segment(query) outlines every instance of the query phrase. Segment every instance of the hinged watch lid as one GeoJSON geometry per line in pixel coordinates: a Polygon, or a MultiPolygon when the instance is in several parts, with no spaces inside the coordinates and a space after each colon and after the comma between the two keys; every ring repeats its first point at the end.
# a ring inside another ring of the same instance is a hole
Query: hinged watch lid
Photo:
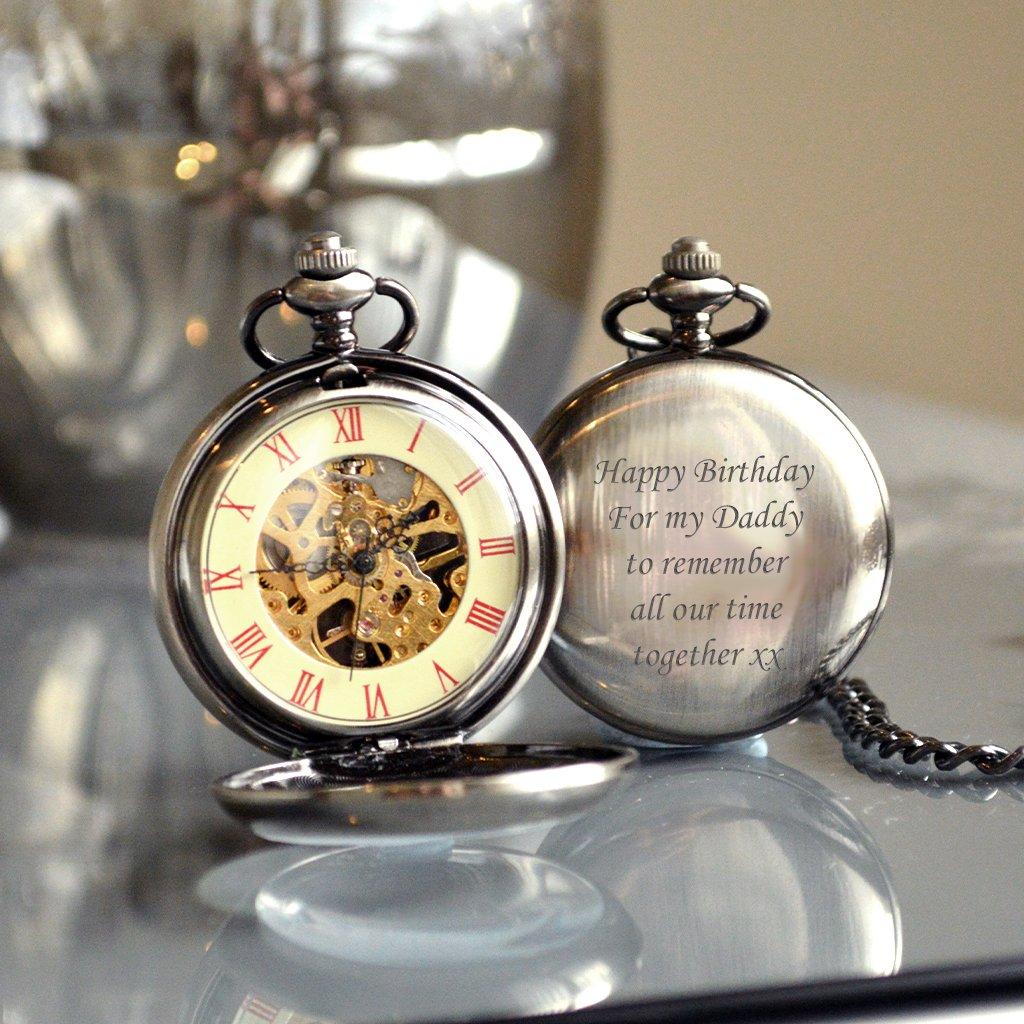
{"type": "Polygon", "coordinates": [[[598,796],[633,756],[623,749],[463,744],[462,739],[496,714],[540,660],[557,616],[564,571],[564,542],[557,500],[537,451],[514,421],[469,383],[437,366],[403,355],[419,322],[415,303],[403,285],[367,274],[333,231],[309,237],[296,256],[297,278],[255,299],[242,322],[242,345],[266,372],[230,397],[203,424],[172,467],[158,500],[152,535],[152,564],[161,630],[182,676],[212,714],[254,743],[293,760],[232,775],[214,788],[221,805],[268,837],[315,842],[372,832],[452,832],[557,816],[598,796]],[[310,355],[285,363],[256,336],[259,317],[281,303],[310,318],[315,335],[310,355]],[[355,328],[356,313],[377,294],[396,299],[404,311],[404,324],[381,351],[360,348],[355,328]]]}
{"type": "Polygon", "coordinates": [[[253,769],[230,776],[215,784],[214,795],[228,812],[249,824],[264,839],[325,844],[376,835],[425,837],[524,826],[576,814],[605,794],[636,755],[625,747],[485,744],[453,742],[431,746],[414,744],[387,749],[365,747],[348,753],[319,754],[253,769]]]}

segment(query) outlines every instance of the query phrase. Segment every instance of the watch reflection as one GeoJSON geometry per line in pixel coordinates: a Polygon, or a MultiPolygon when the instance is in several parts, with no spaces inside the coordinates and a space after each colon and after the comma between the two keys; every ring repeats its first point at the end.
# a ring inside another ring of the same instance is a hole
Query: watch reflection
{"type": "Polygon", "coordinates": [[[227,863],[204,877],[199,893],[206,904],[235,911],[209,948],[195,986],[190,1021],[343,1021],[398,1017],[526,1016],[615,1002],[894,973],[902,958],[899,911],[883,856],[871,836],[826,787],[762,755],[763,743],[697,755],[649,754],[643,766],[588,814],[548,830],[503,839],[501,848],[475,837],[473,849],[443,844],[352,848],[310,856],[308,850],[274,849],[227,863]]]}
{"type": "Polygon", "coordinates": [[[643,934],[642,969],[629,985],[629,995],[644,996],[798,983],[831,978],[889,975],[898,969],[902,955],[899,909],[882,853],[871,836],[828,789],[800,773],[760,755],[757,740],[744,750],[697,754],[655,754],[634,772],[634,781],[587,818],[552,831],[540,851],[574,869],[618,898],[643,934]]]}
{"type": "MultiPolygon", "coordinates": [[[[603,1002],[637,967],[642,939],[618,902],[581,875],[544,857],[508,849],[441,846],[342,849],[309,857],[289,850],[295,862],[281,868],[282,850],[242,859],[242,874],[278,869],[242,897],[241,907],[211,944],[195,987],[195,1007],[188,1018],[196,1024],[261,1018],[271,1021],[474,1017],[500,1010],[526,1015],[571,1011],[603,1002]]],[[[246,889],[237,872],[222,869],[205,878],[200,891],[212,904],[246,889]]]]}

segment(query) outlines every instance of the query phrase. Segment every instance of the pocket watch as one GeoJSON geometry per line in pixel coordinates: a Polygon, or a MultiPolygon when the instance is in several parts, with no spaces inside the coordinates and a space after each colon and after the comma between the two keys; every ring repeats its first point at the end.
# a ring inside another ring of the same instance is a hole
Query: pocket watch
{"type": "Polygon", "coordinates": [[[605,332],[629,350],[629,358],[581,386],[550,414],[536,439],[559,496],[570,555],[563,603],[545,664],[551,676],[578,703],[617,729],[662,742],[700,744],[756,733],[792,718],[819,694],[821,685],[841,674],[874,628],[884,607],[890,578],[893,531],[884,479],[865,441],[834,403],[798,374],[732,349],[766,325],[771,309],[764,292],[721,275],[721,257],[701,238],[677,239],[652,282],[614,297],[602,314],[605,332]],[[669,316],[669,325],[640,332],[622,327],[621,312],[640,303],[669,316]],[[736,299],[754,307],[750,320],[726,331],[712,331],[714,316],[736,299]]]}
{"type": "Polygon", "coordinates": [[[633,757],[623,749],[461,743],[507,701],[542,655],[558,612],[564,568],[563,532],[556,497],[535,449],[512,419],[467,382],[446,370],[403,354],[418,327],[415,303],[403,285],[362,271],[336,233],[312,235],[296,253],[297,277],[255,299],[242,321],[242,345],[264,372],[226,399],[197,430],[172,465],[158,498],[151,535],[151,572],[161,632],[178,671],[213,716],[256,744],[292,760],[226,777],[214,789],[221,804],[271,837],[324,840],[338,830],[432,831],[551,816],[595,797],[633,757]],[[312,319],[312,352],[287,363],[263,347],[256,330],[260,316],[280,303],[312,319]],[[378,351],[357,345],[355,313],[376,295],[396,299],[404,314],[401,329],[378,351]]]}

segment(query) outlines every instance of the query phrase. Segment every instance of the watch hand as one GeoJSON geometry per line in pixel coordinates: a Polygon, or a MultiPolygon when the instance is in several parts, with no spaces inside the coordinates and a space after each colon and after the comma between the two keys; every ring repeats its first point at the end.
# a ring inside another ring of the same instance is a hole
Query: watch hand
{"type": "MultiPolygon", "coordinates": [[[[350,670],[349,681],[352,682],[354,675],[355,645],[359,640],[359,630],[362,604],[366,581],[366,574],[362,574],[360,584],[358,597],[355,614],[353,621],[353,651],[352,658],[350,662],[350,670]]],[[[363,548],[364,552],[369,549],[363,548]]]]}
{"type": "Polygon", "coordinates": [[[259,569],[250,570],[248,574],[261,574],[283,572],[290,573],[316,571],[347,571],[351,566],[351,558],[339,552],[325,559],[321,562],[287,563],[277,568],[259,569]]]}

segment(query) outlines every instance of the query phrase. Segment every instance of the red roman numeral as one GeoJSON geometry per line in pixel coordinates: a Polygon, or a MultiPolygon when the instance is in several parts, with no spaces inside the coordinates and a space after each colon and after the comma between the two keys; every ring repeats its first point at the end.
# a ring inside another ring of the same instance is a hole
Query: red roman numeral
{"type": "Polygon", "coordinates": [[[466,622],[492,634],[496,634],[501,625],[505,615],[505,611],[475,598],[466,619],[466,622]]]}
{"type": "Polygon", "coordinates": [[[484,470],[477,468],[460,482],[456,484],[456,489],[460,494],[464,494],[477,483],[484,478],[485,474],[484,470]]]}
{"type": "Polygon", "coordinates": [[[363,441],[363,436],[361,418],[361,410],[358,405],[344,407],[340,410],[336,408],[332,409],[337,425],[337,432],[334,443],[344,442],[363,441]]]}
{"type": "Polygon", "coordinates": [[[371,698],[371,685],[365,683],[363,687],[364,691],[365,703],[368,721],[381,716],[377,713],[382,711],[382,716],[386,718],[390,716],[380,684],[377,684],[371,698]]]}
{"type": "Polygon", "coordinates": [[[322,677],[314,683],[314,677],[312,673],[306,670],[302,670],[292,696],[290,702],[305,709],[309,708],[310,701],[312,704],[312,711],[317,712],[324,681],[322,677]]]}
{"type": "Polygon", "coordinates": [[[243,583],[240,565],[221,573],[208,567],[203,569],[204,578],[203,583],[204,592],[208,593],[221,590],[241,589],[243,583]]]}
{"type": "Polygon", "coordinates": [[[263,630],[254,622],[229,642],[243,662],[247,662],[250,669],[254,669],[257,664],[269,651],[272,645],[264,642],[268,639],[263,630]]]}
{"type": "Polygon", "coordinates": [[[255,509],[255,505],[245,505],[237,504],[225,494],[221,498],[219,503],[216,509],[232,509],[236,511],[243,517],[246,522],[250,521],[251,516],[255,509]]]}
{"type": "Polygon", "coordinates": [[[447,693],[451,689],[459,685],[459,681],[444,669],[438,662],[434,661],[433,664],[434,668],[442,687],[442,692],[447,693]]]}
{"type": "Polygon", "coordinates": [[[249,995],[244,1002],[242,1008],[244,1012],[258,1019],[266,1021],[270,1024],[275,1021],[279,1012],[279,1008],[275,1007],[253,995],[249,995]]]}
{"type": "Polygon", "coordinates": [[[424,427],[426,420],[421,418],[412,438],[411,442],[407,449],[408,452],[413,452],[415,449],[424,427]]]}
{"type": "Polygon", "coordinates": [[[506,537],[484,538],[479,539],[480,553],[482,557],[509,554],[515,554],[515,542],[513,536],[504,536],[506,537]]]}
{"type": "Polygon", "coordinates": [[[293,464],[298,460],[298,456],[282,432],[278,432],[271,440],[264,443],[263,446],[273,453],[277,457],[279,464],[279,469],[283,469],[293,464]]]}

